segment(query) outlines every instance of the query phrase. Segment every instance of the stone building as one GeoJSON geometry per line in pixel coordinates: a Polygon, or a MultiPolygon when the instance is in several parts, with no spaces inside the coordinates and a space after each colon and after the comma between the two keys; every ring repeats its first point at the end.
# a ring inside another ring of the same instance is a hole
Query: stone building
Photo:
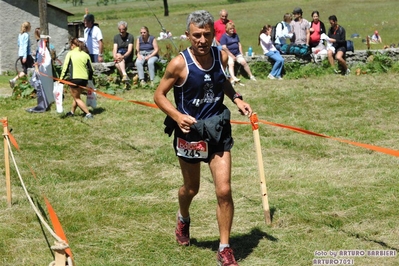
{"type": "MultiPolygon", "coordinates": [[[[15,70],[15,62],[18,56],[18,50],[17,41],[20,30],[21,24],[26,21],[30,22],[32,28],[30,32],[31,44],[31,48],[32,52],[36,50],[36,43],[34,33],[35,28],[40,27],[39,8],[38,0],[0,0],[0,30],[1,34],[0,43],[0,75],[6,71],[15,70]]],[[[47,17],[49,32],[51,37],[50,41],[54,46],[58,54],[63,50],[69,38],[68,27],[68,16],[74,15],[71,13],[49,4],[47,4],[47,17]]]]}

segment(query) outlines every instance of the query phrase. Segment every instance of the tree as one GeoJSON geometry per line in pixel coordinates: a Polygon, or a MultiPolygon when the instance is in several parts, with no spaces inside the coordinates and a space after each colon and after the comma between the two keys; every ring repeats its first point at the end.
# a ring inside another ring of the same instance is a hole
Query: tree
{"type": "Polygon", "coordinates": [[[167,0],[163,0],[164,6],[164,16],[168,16],[169,15],[168,4],[167,0]]]}
{"type": "Polygon", "coordinates": [[[38,1],[39,7],[40,25],[41,33],[45,35],[48,35],[49,33],[47,17],[47,0],[40,0],[38,1]]]}

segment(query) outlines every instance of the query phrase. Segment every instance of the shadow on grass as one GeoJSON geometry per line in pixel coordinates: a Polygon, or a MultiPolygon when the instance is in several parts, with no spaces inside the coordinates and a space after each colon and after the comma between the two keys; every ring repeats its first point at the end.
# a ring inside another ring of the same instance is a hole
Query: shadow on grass
{"type": "MultiPolygon", "coordinates": [[[[266,239],[270,241],[276,242],[279,240],[274,237],[260,230],[259,228],[255,227],[247,234],[237,235],[230,238],[230,244],[234,251],[235,258],[238,260],[242,260],[249,256],[258,245],[261,239],[266,239]]],[[[190,241],[192,246],[195,246],[201,248],[205,248],[210,249],[216,252],[219,246],[219,239],[212,241],[199,241],[195,238],[190,241]]]]}
{"type": "Polygon", "coordinates": [[[397,252],[399,252],[399,249],[392,246],[382,241],[377,240],[369,238],[366,236],[364,236],[359,233],[355,233],[343,230],[339,230],[344,233],[345,233],[350,236],[355,238],[360,239],[364,241],[372,242],[377,244],[384,248],[391,249],[389,250],[394,250],[397,252]]]}
{"type": "MultiPolygon", "coordinates": [[[[93,108],[92,112],[91,110],[92,115],[97,115],[102,113],[106,111],[106,109],[101,107],[96,107],[98,108],[93,108]]],[[[61,119],[70,119],[71,117],[66,114],[68,113],[65,113],[60,116],[61,119]]],[[[73,117],[84,118],[85,114],[82,112],[80,112],[80,113],[73,116],[73,117]]]]}

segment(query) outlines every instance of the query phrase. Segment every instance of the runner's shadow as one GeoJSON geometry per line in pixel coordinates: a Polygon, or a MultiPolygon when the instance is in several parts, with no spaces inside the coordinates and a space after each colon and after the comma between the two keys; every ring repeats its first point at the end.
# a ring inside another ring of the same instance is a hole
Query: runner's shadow
{"type": "MultiPolygon", "coordinates": [[[[260,230],[259,228],[255,227],[249,233],[241,235],[232,236],[230,239],[230,246],[233,248],[235,257],[238,260],[242,260],[249,256],[258,245],[261,239],[266,239],[270,241],[276,242],[279,240],[274,237],[260,230]]],[[[217,252],[219,245],[219,239],[212,241],[199,241],[194,238],[190,240],[191,245],[202,248],[207,248],[217,252]]]]}

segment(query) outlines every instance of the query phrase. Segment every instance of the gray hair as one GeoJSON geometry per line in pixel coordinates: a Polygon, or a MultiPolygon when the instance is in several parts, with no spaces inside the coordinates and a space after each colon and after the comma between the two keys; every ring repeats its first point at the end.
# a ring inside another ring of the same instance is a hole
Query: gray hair
{"type": "Polygon", "coordinates": [[[118,22],[118,28],[123,25],[127,30],[128,25],[127,22],[123,21],[119,21],[121,22],[118,22]]]}
{"type": "Polygon", "coordinates": [[[186,30],[189,31],[190,25],[191,24],[193,24],[201,28],[203,28],[207,25],[209,25],[213,30],[214,26],[214,19],[212,15],[207,11],[203,10],[199,10],[191,13],[187,18],[186,30]]]}

